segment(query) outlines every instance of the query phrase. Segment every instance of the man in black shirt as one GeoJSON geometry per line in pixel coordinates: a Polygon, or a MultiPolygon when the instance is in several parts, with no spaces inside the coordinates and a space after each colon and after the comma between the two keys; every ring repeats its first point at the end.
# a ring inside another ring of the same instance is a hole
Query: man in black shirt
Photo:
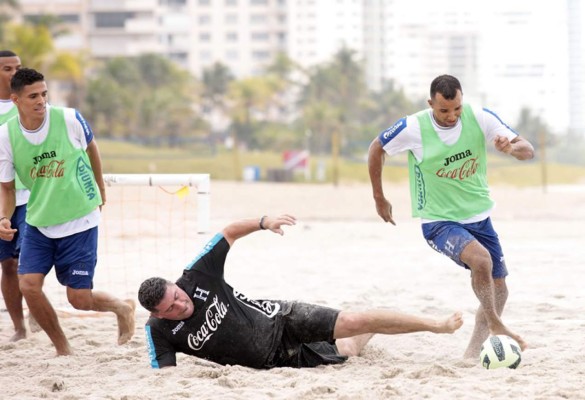
{"type": "Polygon", "coordinates": [[[291,367],[313,367],[318,365],[343,363],[349,356],[357,356],[374,333],[393,334],[427,331],[435,333],[452,333],[464,323],[460,312],[442,320],[422,318],[386,310],[372,310],[360,312],[342,311],[306,303],[272,300],[253,300],[229,286],[224,279],[224,265],[228,251],[236,240],[258,230],[269,230],[283,236],[282,225],[295,225],[296,219],[288,214],[276,218],[263,216],[260,220],[248,219],[231,223],[209,241],[201,252],[185,269],[181,278],[175,283],[156,277],[145,280],[141,285],[138,296],[141,305],[152,313],[146,325],[147,344],[152,368],[160,368],[176,365],[176,353],[180,352],[227,365],[241,365],[254,368],[291,367]]]}

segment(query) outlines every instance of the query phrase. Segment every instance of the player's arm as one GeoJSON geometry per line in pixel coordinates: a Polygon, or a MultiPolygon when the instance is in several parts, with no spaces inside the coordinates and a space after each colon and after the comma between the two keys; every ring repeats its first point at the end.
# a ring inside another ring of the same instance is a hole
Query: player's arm
{"type": "Polygon", "coordinates": [[[90,162],[96,182],[99,188],[103,206],[106,202],[106,196],[105,185],[103,177],[102,165],[101,158],[98,146],[94,138],[88,145],[86,149],[90,162]]]}
{"type": "Polygon", "coordinates": [[[517,136],[511,140],[507,137],[503,136],[496,136],[494,143],[496,149],[501,152],[512,156],[519,160],[528,160],[534,158],[534,149],[531,143],[527,140],[520,136],[517,136]]]}
{"type": "Polygon", "coordinates": [[[12,229],[10,220],[14,213],[16,205],[15,172],[13,163],[12,148],[8,136],[8,131],[5,124],[0,132],[0,218],[3,218],[0,222],[0,239],[5,240],[12,240],[16,229],[12,229]]]}
{"type": "Polygon", "coordinates": [[[78,110],[71,109],[74,114],[74,119],[71,119],[70,126],[74,133],[75,140],[81,148],[85,150],[88,156],[97,185],[99,189],[102,200],[102,205],[106,205],[106,196],[105,185],[103,177],[103,172],[100,152],[91,127],[78,110]]]}
{"type": "Polygon", "coordinates": [[[145,333],[149,358],[151,367],[157,369],[176,366],[176,353],[172,346],[165,337],[165,335],[156,328],[147,324],[145,327],[145,333]]]}
{"type": "Polygon", "coordinates": [[[283,225],[287,225],[291,226],[296,224],[296,217],[287,214],[276,217],[264,216],[260,218],[248,219],[241,220],[231,223],[222,230],[222,234],[231,247],[235,241],[251,233],[261,230],[268,230],[281,235],[285,234],[282,228],[283,225]]]}
{"type": "Polygon", "coordinates": [[[392,216],[392,207],[390,202],[385,198],[383,190],[382,179],[382,172],[385,161],[385,151],[382,146],[378,137],[376,137],[370,144],[368,155],[368,169],[372,190],[377,212],[384,221],[396,225],[392,216]]]}
{"type": "Polygon", "coordinates": [[[534,149],[531,143],[519,135],[510,127],[494,112],[486,108],[476,108],[474,111],[482,129],[484,132],[488,141],[493,141],[495,147],[498,151],[512,156],[519,160],[528,160],[534,158],[534,149]]]}
{"type": "Polygon", "coordinates": [[[9,241],[13,239],[14,235],[18,230],[11,228],[11,218],[14,212],[16,204],[15,187],[14,180],[7,182],[1,182],[0,185],[0,239],[9,241]]]}

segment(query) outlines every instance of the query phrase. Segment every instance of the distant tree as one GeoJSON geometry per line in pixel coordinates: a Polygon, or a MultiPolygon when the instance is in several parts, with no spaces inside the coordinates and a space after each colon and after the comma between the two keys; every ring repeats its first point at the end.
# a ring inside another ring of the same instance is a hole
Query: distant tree
{"type": "Polygon", "coordinates": [[[531,110],[527,108],[522,108],[517,123],[514,128],[518,133],[532,143],[536,149],[543,145],[553,145],[554,138],[550,133],[550,131],[546,124],[542,121],[540,117],[533,114],[531,110]]]}
{"type": "Polygon", "coordinates": [[[59,28],[59,19],[46,17],[23,24],[11,24],[5,35],[4,46],[18,54],[25,66],[39,70],[45,75],[50,83],[56,80],[61,82],[60,88],[69,86],[66,95],[68,105],[77,108],[81,106],[84,81],[84,71],[87,63],[84,54],[66,51],[56,50],[54,44],[54,38],[66,31],[59,28]]]}
{"type": "Polygon", "coordinates": [[[217,108],[222,111],[225,109],[225,98],[228,92],[230,82],[234,80],[234,77],[230,70],[226,65],[216,62],[209,68],[203,70],[202,77],[203,90],[202,97],[207,107],[211,109],[217,108]]]}
{"type": "Polygon", "coordinates": [[[334,56],[331,63],[316,66],[309,74],[309,78],[300,95],[300,107],[305,114],[300,117],[305,120],[305,126],[312,131],[311,141],[315,148],[324,151],[333,143],[334,134],[340,136],[335,140],[343,146],[359,130],[362,100],[368,95],[362,67],[355,59],[355,52],[346,48],[341,48],[334,56]],[[335,118],[335,120],[326,120],[322,118],[335,118]]]}
{"type": "Polygon", "coordinates": [[[182,141],[192,137],[206,135],[208,131],[193,107],[196,102],[199,90],[196,82],[186,71],[182,70],[170,61],[158,55],[148,54],[133,58],[114,58],[103,64],[89,82],[87,96],[87,115],[92,116],[93,120],[99,121],[96,128],[103,136],[118,137],[147,143],[177,145],[182,141]]]}
{"type": "Polygon", "coordinates": [[[226,65],[216,62],[209,68],[203,70],[201,83],[202,87],[201,102],[200,106],[204,117],[209,123],[211,127],[211,134],[213,135],[218,131],[222,131],[229,123],[228,121],[226,100],[229,88],[229,84],[234,80],[234,76],[226,65]]]}
{"type": "Polygon", "coordinates": [[[0,43],[3,43],[5,39],[5,29],[9,26],[9,22],[12,18],[12,12],[20,8],[20,4],[18,0],[0,0],[0,43]]]}
{"type": "Polygon", "coordinates": [[[275,96],[277,85],[268,77],[252,77],[246,79],[231,81],[228,94],[228,113],[232,121],[231,130],[235,145],[245,144],[252,147],[256,147],[258,143],[254,140],[254,133],[261,122],[266,121],[271,101],[275,96]]]}

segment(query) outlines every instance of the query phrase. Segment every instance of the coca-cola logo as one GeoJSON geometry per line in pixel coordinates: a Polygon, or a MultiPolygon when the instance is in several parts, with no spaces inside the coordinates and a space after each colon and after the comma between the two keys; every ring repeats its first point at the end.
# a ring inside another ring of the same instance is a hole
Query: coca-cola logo
{"type": "Polygon", "coordinates": [[[467,160],[459,167],[450,169],[445,168],[441,168],[435,173],[438,177],[451,179],[464,180],[471,177],[476,174],[479,164],[477,158],[472,158],[467,160]]]}
{"type": "Polygon", "coordinates": [[[46,164],[39,167],[32,167],[29,174],[32,180],[34,180],[37,178],[60,178],[64,176],[64,168],[65,160],[57,161],[59,160],[53,160],[46,164]]]}
{"type": "Polygon", "coordinates": [[[208,341],[219,328],[228,312],[229,305],[219,301],[217,294],[205,312],[205,320],[201,327],[197,330],[195,334],[188,334],[188,346],[195,351],[201,350],[208,341]]]}

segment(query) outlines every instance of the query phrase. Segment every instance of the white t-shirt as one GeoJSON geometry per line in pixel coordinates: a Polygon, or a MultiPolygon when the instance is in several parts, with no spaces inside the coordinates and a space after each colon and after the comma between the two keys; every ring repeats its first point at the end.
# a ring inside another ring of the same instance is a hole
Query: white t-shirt
{"type": "MultiPolygon", "coordinates": [[[[98,208],[85,216],[62,224],[46,227],[38,227],[42,234],[50,238],[60,238],[84,231],[92,228],[98,225],[100,220],[100,210],[98,208]]],[[[71,108],[64,108],[64,115],[70,142],[75,148],[86,149],[88,144],[93,138],[93,134],[89,126],[78,111],[71,108]]],[[[15,173],[12,150],[9,137],[7,125],[0,126],[0,182],[9,182],[15,180],[15,173]]],[[[31,143],[36,145],[42,143],[48,135],[50,118],[49,105],[47,105],[46,115],[45,119],[40,127],[33,131],[26,130],[21,124],[20,127],[26,139],[31,143]]]]}
{"type": "MultiPolygon", "coordinates": [[[[411,151],[416,159],[420,162],[423,154],[422,136],[418,119],[416,115],[410,115],[399,120],[393,125],[381,133],[378,138],[383,148],[388,155],[392,156],[407,151],[411,151]]],[[[516,132],[506,124],[493,112],[485,108],[477,107],[473,106],[472,109],[479,126],[484,134],[487,142],[492,144],[497,136],[502,136],[512,140],[518,136],[516,132]]],[[[461,119],[452,127],[443,127],[437,124],[433,116],[432,109],[429,109],[428,112],[431,118],[432,124],[440,139],[447,145],[452,145],[458,141],[462,128],[461,119]]],[[[491,209],[480,214],[458,222],[463,223],[470,223],[482,221],[491,215],[491,209]]],[[[423,219],[423,223],[434,221],[423,219]]]]}

